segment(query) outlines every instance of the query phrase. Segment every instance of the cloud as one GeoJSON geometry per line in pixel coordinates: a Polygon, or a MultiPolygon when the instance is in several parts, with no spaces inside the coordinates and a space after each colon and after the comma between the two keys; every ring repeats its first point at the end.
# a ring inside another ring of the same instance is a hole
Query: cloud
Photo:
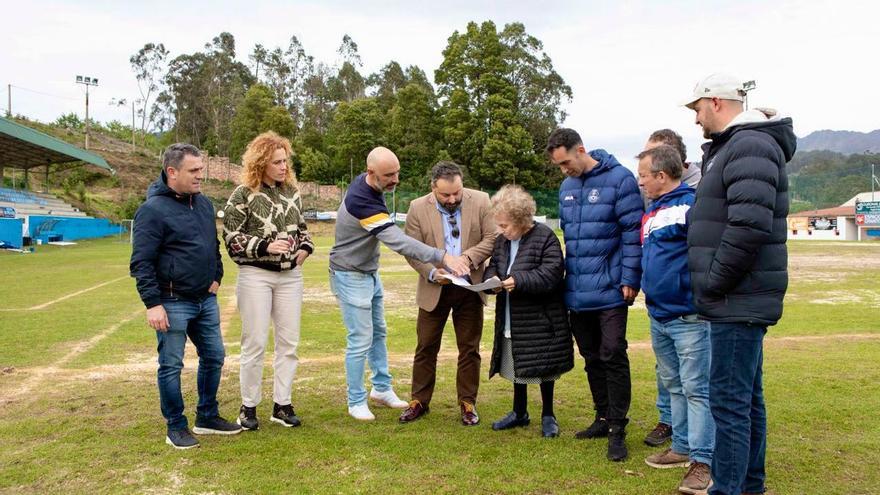
{"type": "Polygon", "coordinates": [[[880,72],[870,53],[880,42],[874,22],[880,13],[878,3],[864,1],[700,2],[696,1],[564,2],[536,6],[535,2],[352,2],[253,2],[246,5],[232,1],[178,3],[165,0],[136,5],[105,2],[21,2],[8,9],[13,15],[0,34],[0,72],[8,83],[63,97],[46,97],[13,88],[13,111],[48,121],[67,111],[83,112],[82,89],[73,83],[76,73],[98,77],[102,84],[92,92],[92,113],[98,120],[130,119],[130,112],[107,105],[111,98],[132,98],[138,91],[127,59],[147,42],[163,42],[173,56],[196,51],[223,30],[236,36],[238,59],[245,61],[254,44],[286,46],[291,35],[296,35],[310,55],[333,64],[342,35],[350,34],[359,46],[366,74],[377,70],[391,60],[419,66],[432,76],[451,32],[465,29],[468,21],[494,20],[499,27],[510,21],[523,21],[529,33],[541,39],[557,70],[574,89],[566,124],[579,130],[588,142],[605,147],[623,159],[638,151],[648,133],[663,126],[676,129],[685,137],[694,156],[702,139],[691,112],[676,105],[701,77],[715,71],[728,71],[758,82],[752,97],[752,105],[777,107],[793,117],[798,135],[825,128],[867,131],[877,127],[878,101],[858,89],[876,86],[880,72]],[[619,151],[601,143],[615,143],[619,151]]]}

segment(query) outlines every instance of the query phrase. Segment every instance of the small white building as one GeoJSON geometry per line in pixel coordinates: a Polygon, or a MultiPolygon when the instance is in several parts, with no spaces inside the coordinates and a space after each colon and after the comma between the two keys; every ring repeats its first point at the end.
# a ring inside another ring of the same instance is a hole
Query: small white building
{"type": "Polygon", "coordinates": [[[787,217],[788,229],[788,239],[813,240],[880,240],[880,226],[869,226],[857,224],[855,208],[856,202],[872,201],[872,192],[858,194],[838,207],[815,210],[810,210],[792,214],[787,217]]]}

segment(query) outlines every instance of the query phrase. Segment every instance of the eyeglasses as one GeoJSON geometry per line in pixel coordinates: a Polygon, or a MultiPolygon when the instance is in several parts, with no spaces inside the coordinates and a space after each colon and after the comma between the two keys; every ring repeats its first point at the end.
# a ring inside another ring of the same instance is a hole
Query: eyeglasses
{"type": "Polygon", "coordinates": [[[449,216],[448,219],[449,224],[451,227],[451,233],[453,237],[457,239],[459,237],[460,233],[455,216],[449,216]]]}

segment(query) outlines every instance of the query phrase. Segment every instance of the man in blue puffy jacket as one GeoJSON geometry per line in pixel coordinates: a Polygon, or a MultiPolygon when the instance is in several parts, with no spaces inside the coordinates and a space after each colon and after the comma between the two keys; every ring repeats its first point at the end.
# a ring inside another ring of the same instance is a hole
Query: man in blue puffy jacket
{"type": "Polygon", "coordinates": [[[635,176],[603,149],[587,151],[578,133],[571,129],[559,128],[551,134],[546,148],[551,160],[567,177],[560,186],[559,201],[560,224],[564,234],[566,261],[565,298],[570,313],[571,327],[584,361],[596,413],[595,420],[587,429],[576,434],[576,438],[594,438],[608,436],[608,460],[621,461],[626,458],[625,429],[631,397],[631,384],[626,337],[628,306],[632,304],[640,288],[641,266],[640,223],[644,208],[635,176]]]}
{"type": "Polygon", "coordinates": [[[688,213],[695,200],[694,190],[682,181],[683,167],[679,152],[666,144],[642,151],[638,156],[639,184],[647,198],[653,200],[642,220],[642,284],[649,315],[652,344],[657,360],[657,375],[670,396],[672,429],[672,446],[647,458],[645,463],[654,468],[690,467],[678,487],[681,493],[703,493],[711,484],[710,468],[714,447],[714,423],[709,406],[710,339],[708,322],[698,319],[692,296],[687,257],[688,213]]]}
{"type": "Polygon", "coordinates": [[[190,339],[196,348],[199,358],[197,382],[199,399],[193,433],[231,435],[241,432],[241,427],[220,417],[216,397],[225,355],[220,329],[219,310],[216,297],[223,273],[212,203],[199,193],[205,166],[200,153],[195,146],[179,143],[168,146],[163,157],[163,168],[159,178],[149,186],[146,200],[136,212],[133,224],[133,248],[130,264],[130,274],[137,279],[137,289],[145,306],[148,324],[155,330],[158,342],[158,382],[161,410],[167,422],[166,443],[177,449],[198,448],[199,442],[190,434],[180,387],[180,380],[186,340],[190,339]]]}

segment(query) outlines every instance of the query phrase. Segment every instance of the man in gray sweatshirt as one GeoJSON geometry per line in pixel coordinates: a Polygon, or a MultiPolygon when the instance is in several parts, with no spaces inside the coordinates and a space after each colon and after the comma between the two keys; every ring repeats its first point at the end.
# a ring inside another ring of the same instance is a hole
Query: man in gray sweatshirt
{"type": "Polygon", "coordinates": [[[376,419],[367,405],[367,395],[363,378],[367,359],[372,371],[372,388],[369,397],[379,404],[395,408],[406,408],[408,404],[397,397],[391,386],[391,376],[388,369],[386,340],[387,328],[384,317],[383,288],[378,274],[380,241],[392,250],[404,256],[441,266],[458,275],[466,274],[469,270],[467,262],[459,256],[451,256],[444,251],[424,244],[406,235],[391,219],[382,192],[393,190],[399,182],[400,164],[394,153],[383,147],[376,147],[367,156],[367,171],[353,180],[338,210],[335,233],[335,242],[329,257],[331,290],[339,303],[347,333],[347,343],[345,360],[348,408],[349,414],[356,419],[366,421],[376,419]]]}

